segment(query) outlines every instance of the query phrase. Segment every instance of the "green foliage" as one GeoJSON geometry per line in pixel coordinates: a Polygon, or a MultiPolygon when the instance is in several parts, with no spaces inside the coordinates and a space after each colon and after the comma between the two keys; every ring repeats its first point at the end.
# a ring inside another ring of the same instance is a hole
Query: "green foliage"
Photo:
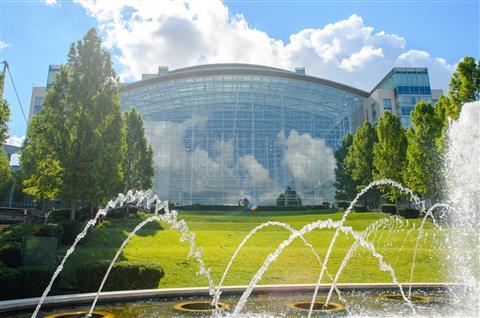
{"type": "MultiPolygon", "coordinates": [[[[69,216],[70,212],[70,210],[66,209],[53,209],[48,212],[48,216],[46,222],[49,223],[60,223],[70,218],[69,216]]],[[[91,211],[87,208],[81,208],[76,211],[75,216],[75,220],[80,222],[88,220],[92,218],[91,211]]]]}
{"type": "Polygon", "coordinates": [[[0,300],[26,298],[39,297],[47,286],[54,272],[54,267],[35,266],[33,267],[22,267],[16,268],[0,267],[0,300]]]}
{"type": "Polygon", "coordinates": [[[293,188],[289,186],[287,186],[287,188],[284,193],[281,193],[277,199],[276,204],[277,202],[277,206],[301,206],[302,204],[301,198],[293,188]]]}
{"type": "Polygon", "coordinates": [[[61,242],[62,244],[71,245],[75,240],[75,239],[82,229],[80,222],[73,220],[68,219],[63,221],[59,224],[61,225],[63,234],[62,233],[61,242]]]}
{"type": "Polygon", "coordinates": [[[380,207],[382,212],[392,214],[392,215],[397,214],[397,205],[395,204],[382,204],[380,207]]]}
{"type": "Polygon", "coordinates": [[[452,106],[452,110],[449,115],[454,119],[458,119],[462,105],[465,103],[475,101],[480,99],[480,62],[475,61],[475,58],[466,56],[457,66],[456,70],[451,77],[449,88],[449,95],[452,106]]]}
{"type": "Polygon", "coordinates": [[[42,224],[35,228],[36,229],[32,232],[33,236],[42,237],[55,237],[59,239],[61,238],[62,234],[62,228],[63,227],[58,224],[53,224],[49,223],[51,224],[42,224]]]}
{"type": "Polygon", "coordinates": [[[364,125],[357,129],[353,137],[352,144],[348,149],[348,152],[345,159],[345,165],[348,171],[351,171],[351,177],[357,185],[357,190],[363,188],[373,181],[372,171],[373,173],[373,149],[376,142],[376,137],[375,130],[369,122],[365,122],[364,125]]]}
{"type": "MultiPolygon", "coordinates": [[[[1,146],[6,143],[5,142],[8,136],[8,124],[10,117],[10,110],[7,101],[3,99],[0,94],[0,146],[1,146]]],[[[3,77],[0,81],[0,82],[3,87],[3,77]]]]}
{"type": "MultiPolygon", "coordinates": [[[[150,289],[157,288],[160,280],[164,275],[163,269],[156,264],[142,263],[117,262],[112,269],[103,289],[105,291],[125,290],[144,289],[150,289]]],[[[111,262],[96,262],[83,264],[77,268],[76,276],[80,291],[84,293],[97,291],[110,263],[111,262]]]]}
{"type": "Polygon", "coordinates": [[[11,187],[13,179],[12,177],[12,173],[10,167],[7,154],[3,149],[1,145],[0,146],[0,203],[7,198],[10,192],[11,187]]]}
{"type": "Polygon", "coordinates": [[[95,29],[91,29],[82,40],[72,44],[68,57],[68,63],[61,68],[52,86],[48,91],[41,112],[36,116],[29,127],[21,160],[22,167],[25,177],[24,183],[26,192],[40,199],[61,199],[71,203],[70,218],[74,220],[77,200],[95,204],[105,200],[120,190],[122,177],[121,166],[122,147],[124,135],[118,93],[118,80],[111,64],[110,55],[103,47],[95,29]]]}
{"type": "Polygon", "coordinates": [[[334,155],[336,160],[335,175],[336,180],[334,184],[336,189],[335,194],[335,200],[351,200],[355,197],[357,190],[357,183],[353,180],[351,171],[350,170],[345,163],[345,159],[351,146],[353,142],[353,137],[351,134],[347,134],[344,138],[342,142],[342,146],[335,151],[334,155]]]}
{"type": "Polygon", "coordinates": [[[3,262],[6,266],[11,267],[17,267],[21,265],[21,244],[17,242],[10,242],[0,246],[0,262],[3,262]]]}
{"type": "MultiPolygon", "coordinates": [[[[378,141],[373,148],[374,157],[373,162],[374,169],[373,173],[375,180],[382,179],[390,179],[403,184],[403,173],[406,162],[406,155],[407,141],[404,130],[401,124],[400,118],[387,110],[377,123],[376,129],[378,141]]],[[[381,189],[387,199],[395,200],[400,196],[399,190],[391,187],[386,187],[381,189]]]]}
{"type": "Polygon", "coordinates": [[[405,185],[422,197],[433,199],[440,197],[442,186],[442,166],[441,155],[435,141],[441,138],[443,122],[436,116],[434,108],[430,103],[426,104],[422,99],[415,107],[411,115],[411,124],[407,134],[408,143],[406,156],[407,162],[404,172],[404,177],[405,185]]]}
{"type": "Polygon", "coordinates": [[[364,205],[354,205],[353,210],[355,212],[368,212],[368,207],[364,205]]]}
{"type": "Polygon", "coordinates": [[[350,201],[346,201],[342,200],[341,201],[337,201],[336,203],[337,207],[342,209],[345,210],[348,208],[351,202],[350,201]]]}
{"type": "Polygon", "coordinates": [[[123,171],[124,175],[123,180],[123,191],[125,192],[132,189],[139,190],[146,190],[152,188],[152,181],[154,173],[153,164],[153,152],[151,146],[149,145],[144,133],[143,121],[139,113],[133,108],[131,111],[124,114],[124,120],[126,128],[126,138],[125,136],[126,146],[123,162],[123,171]]]}
{"type": "Polygon", "coordinates": [[[400,208],[399,211],[399,215],[407,219],[412,219],[421,217],[420,216],[420,211],[416,209],[410,208],[400,208]]]}

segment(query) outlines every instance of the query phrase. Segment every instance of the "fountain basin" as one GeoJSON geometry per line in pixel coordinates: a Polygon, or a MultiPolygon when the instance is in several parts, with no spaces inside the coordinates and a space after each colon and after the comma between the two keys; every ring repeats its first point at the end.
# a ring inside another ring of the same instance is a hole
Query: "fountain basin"
{"type": "MultiPolygon", "coordinates": [[[[157,317],[160,312],[166,317],[195,315],[195,317],[210,317],[211,312],[199,313],[180,313],[173,308],[176,304],[188,301],[204,301],[210,303],[212,299],[208,294],[208,288],[188,288],[118,291],[102,293],[96,309],[113,314],[117,317],[135,317],[150,318],[157,317]]],[[[286,304],[302,302],[310,303],[315,284],[303,284],[301,285],[260,285],[255,288],[241,315],[243,317],[253,316],[262,317],[267,313],[274,317],[296,313],[286,304]]],[[[383,300],[378,298],[379,293],[395,293],[399,289],[393,284],[337,284],[338,288],[342,291],[342,296],[347,300],[346,309],[349,314],[362,313],[366,312],[373,316],[411,315],[411,310],[404,302],[383,300]]],[[[419,313],[428,316],[440,316],[449,317],[468,311],[464,316],[470,316],[474,313],[478,312],[478,308],[457,308],[448,298],[447,289],[456,288],[456,284],[423,284],[415,283],[412,288],[416,295],[424,294],[436,301],[431,303],[414,305],[419,307],[419,313]]],[[[49,296],[38,317],[69,311],[89,310],[96,293],[84,294],[49,296]]],[[[40,298],[0,301],[0,316],[19,318],[29,318],[40,298]]],[[[247,286],[230,286],[222,289],[222,296],[220,301],[231,304],[231,309],[225,311],[230,313],[247,286]]],[[[321,284],[319,291],[319,297],[323,298],[330,288],[331,284],[321,284]]],[[[331,300],[332,303],[341,303],[335,295],[331,300]]],[[[403,284],[404,291],[408,290],[408,284],[403,284]]],[[[296,315],[304,315],[307,313],[298,311],[296,315]]],[[[331,315],[344,315],[340,312],[331,315]]]]}
{"type": "MultiPolygon", "coordinates": [[[[211,301],[188,301],[190,302],[185,302],[179,303],[174,305],[174,309],[178,311],[194,313],[200,313],[213,312],[215,309],[215,307],[211,305],[211,301]]],[[[218,305],[218,310],[222,311],[224,310],[228,310],[230,307],[230,305],[225,303],[219,302],[218,305]]]]}
{"type": "MultiPolygon", "coordinates": [[[[336,313],[345,311],[345,305],[337,303],[328,303],[326,306],[324,301],[316,301],[313,307],[312,312],[317,313],[336,313]]],[[[287,306],[290,308],[296,311],[306,312],[307,314],[310,310],[311,304],[310,302],[297,302],[289,305],[287,306]]]]}
{"type": "MultiPolygon", "coordinates": [[[[420,295],[415,295],[413,294],[408,297],[407,295],[407,298],[413,303],[428,303],[432,301],[430,298],[420,295]]],[[[401,294],[383,294],[379,296],[380,299],[398,301],[405,301],[401,294]]]]}
{"type": "MultiPolygon", "coordinates": [[[[90,312],[87,310],[78,310],[76,311],[72,311],[57,313],[45,316],[44,318],[82,318],[90,312]]],[[[107,312],[99,311],[94,311],[91,316],[93,318],[113,318],[116,317],[112,314],[107,312]]]]}

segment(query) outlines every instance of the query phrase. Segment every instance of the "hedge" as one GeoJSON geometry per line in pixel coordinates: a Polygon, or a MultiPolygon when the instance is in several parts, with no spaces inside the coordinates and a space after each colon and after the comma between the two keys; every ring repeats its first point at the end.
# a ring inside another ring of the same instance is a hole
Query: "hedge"
{"type": "Polygon", "coordinates": [[[0,247],[0,262],[3,262],[6,266],[11,267],[17,267],[21,265],[21,244],[17,242],[10,242],[0,247]]]}
{"type": "Polygon", "coordinates": [[[43,224],[39,226],[32,232],[33,236],[42,237],[55,237],[59,239],[61,238],[62,234],[62,227],[58,224],[43,224]]]}
{"type": "Polygon", "coordinates": [[[381,206],[381,210],[382,212],[392,214],[392,215],[397,214],[397,206],[394,204],[382,204],[381,206]]]}
{"type": "Polygon", "coordinates": [[[54,272],[55,268],[51,267],[37,266],[32,267],[22,267],[18,268],[0,267],[0,300],[37,297],[41,296],[44,290],[47,286],[54,272]]]}
{"type": "MultiPolygon", "coordinates": [[[[48,216],[46,222],[51,223],[59,223],[70,219],[70,209],[53,209],[49,211],[48,216]]],[[[92,217],[91,213],[89,208],[82,208],[78,210],[77,210],[75,214],[75,220],[80,221],[85,221],[91,219],[92,217]]]]}
{"type": "Polygon", "coordinates": [[[345,210],[349,207],[350,203],[349,201],[337,201],[336,203],[337,207],[338,207],[345,210]]]}
{"type": "Polygon", "coordinates": [[[81,223],[77,221],[73,220],[65,220],[60,223],[63,229],[63,234],[61,238],[61,242],[62,244],[71,245],[75,240],[75,239],[82,229],[81,223]]]}
{"type": "Polygon", "coordinates": [[[403,217],[407,219],[418,218],[420,217],[420,211],[416,209],[410,208],[403,208],[399,209],[399,214],[403,217]]]}
{"type": "Polygon", "coordinates": [[[16,224],[10,226],[3,231],[0,235],[0,246],[9,242],[15,242],[22,243],[23,237],[28,236],[39,236],[56,237],[60,239],[62,235],[62,227],[57,224],[16,224]]]}
{"type": "Polygon", "coordinates": [[[354,205],[353,210],[355,212],[368,212],[368,207],[363,205],[354,205]]]}
{"type": "MultiPolygon", "coordinates": [[[[157,288],[160,281],[164,274],[163,270],[158,264],[144,263],[118,262],[113,267],[102,291],[126,290],[145,289],[152,289],[157,288]]],[[[110,263],[111,262],[98,262],[94,263],[86,263],[81,265],[77,268],[76,275],[80,292],[95,292],[97,291],[110,263]]]]}

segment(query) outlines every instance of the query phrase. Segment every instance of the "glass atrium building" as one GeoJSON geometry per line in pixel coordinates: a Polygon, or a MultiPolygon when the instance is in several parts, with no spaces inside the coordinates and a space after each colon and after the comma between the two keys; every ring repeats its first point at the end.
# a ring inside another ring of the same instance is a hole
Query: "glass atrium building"
{"type": "MultiPolygon", "coordinates": [[[[345,134],[351,133],[365,121],[375,122],[386,109],[407,116],[413,101],[412,96],[432,100],[432,92],[430,88],[426,69],[414,69],[415,82],[395,68],[371,93],[328,80],[305,75],[304,68],[296,68],[294,72],[263,66],[244,64],[215,64],[190,67],[171,71],[164,67],[159,68],[158,74],[144,74],[143,80],[122,86],[120,95],[123,112],[135,107],[143,116],[147,137],[154,150],[155,177],[153,191],[162,198],[181,204],[236,204],[240,198],[246,198],[260,205],[275,204],[278,196],[289,186],[295,189],[302,199],[303,204],[316,204],[333,200],[334,167],[335,163],[333,152],[340,145],[345,134]]],[[[413,69],[402,69],[407,72],[413,69]]]]}

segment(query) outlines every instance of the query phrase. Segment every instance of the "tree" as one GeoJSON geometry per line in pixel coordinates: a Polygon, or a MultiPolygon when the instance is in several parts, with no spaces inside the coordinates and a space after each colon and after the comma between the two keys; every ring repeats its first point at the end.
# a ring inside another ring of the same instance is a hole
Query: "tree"
{"type": "Polygon", "coordinates": [[[422,99],[415,107],[410,116],[411,120],[411,125],[407,133],[407,137],[408,143],[406,155],[407,162],[404,172],[405,185],[424,198],[436,199],[439,195],[441,190],[442,176],[442,169],[440,152],[436,145],[436,141],[441,135],[442,131],[443,121],[437,117],[434,108],[430,103],[425,103],[422,99]]]}
{"type": "Polygon", "coordinates": [[[292,187],[288,186],[287,187],[284,193],[281,193],[277,199],[277,206],[300,206],[302,205],[302,201],[300,197],[297,193],[292,187]]]}
{"type": "Polygon", "coordinates": [[[123,191],[127,191],[131,189],[146,190],[152,187],[152,181],[154,173],[153,164],[153,152],[151,146],[149,145],[144,133],[143,121],[139,113],[134,108],[131,111],[124,114],[124,120],[126,128],[126,147],[123,162],[123,171],[124,175],[123,182],[123,191]]]}
{"type": "MultiPolygon", "coordinates": [[[[7,153],[3,150],[3,146],[5,143],[8,136],[8,124],[10,116],[10,110],[7,101],[3,99],[0,94],[0,204],[7,195],[9,191],[12,180],[12,174],[11,172],[7,153]]],[[[0,92],[3,92],[4,78],[4,73],[0,73],[0,92]]]]}
{"type": "MultiPolygon", "coordinates": [[[[376,129],[378,141],[373,148],[373,162],[374,168],[373,175],[375,180],[384,179],[390,179],[403,184],[403,173],[406,162],[406,154],[407,142],[404,129],[401,124],[400,118],[387,110],[377,123],[376,129]]],[[[380,189],[389,200],[397,200],[400,194],[398,189],[388,187],[380,189]]]]}
{"type": "Polygon", "coordinates": [[[118,80],[112,66],[109,53],[102,48],[101,41],[95,30],[91,28],[82,40],[72,44],[68,56],[68,63],[62,67],[47,95],[40,114],[35,117],[27,132],[25,148],[21,156],[22,166],[25,166],[25,178],[24,183],[26,192],[39,198],[59,198],[70,202],[70,217],[74,220],[77,201],[90,202],[91,206],[109,197],[120,189],[122,176],[121,161],[124,134],[118,94],[118,80]]]}
{"type": "Polygon", "coordinates": [[[465,103],[475,101],[480,99],[480,61],[478,62],[472,57],[466,56],[457,66],[456,70],[451,77],[449,88],[449,93],[450,101],[452,106],[450,111],[446,113],[452,118],[457,120],[462,106],[465,103]]]}
{"type": "Polygon", "coordinates": [[[7,198],[12,182],[12,175],[8,159],[8,155],[0,145],[0,205],[3,201],[3,200],[7,198]]]}
{"type": "MultiPolygon", "coordinates": [[[[349,147],[347,155],[344,162],[347,169],[351,174],[351,177],[354,182],[356,187],[354,195],[373,181],[373,148],[376,142],[376,135],[375,130],[369,122],[365,122],[354,134],[351,147],[349,147]]],[[[376,200],[377,194],[376,190],[372,190],[361,198],[365,205],[371,204],[374,205],[376,200]]]]}
{"type": "Polygon", "coordinates": [[[346,134],[342,142],[342,146],[335,151],[334,155],[336,160],[335,175],[336,180],[334,184],[336,189],[335,194],[335,200],[351,200],[354,198],[357,191],[356,187],[357,185],[353,179],[351,170],[347,167],[345,163],[345,159],[351,146],[353,142],[353,136],[350,134],[346,134]]]}

